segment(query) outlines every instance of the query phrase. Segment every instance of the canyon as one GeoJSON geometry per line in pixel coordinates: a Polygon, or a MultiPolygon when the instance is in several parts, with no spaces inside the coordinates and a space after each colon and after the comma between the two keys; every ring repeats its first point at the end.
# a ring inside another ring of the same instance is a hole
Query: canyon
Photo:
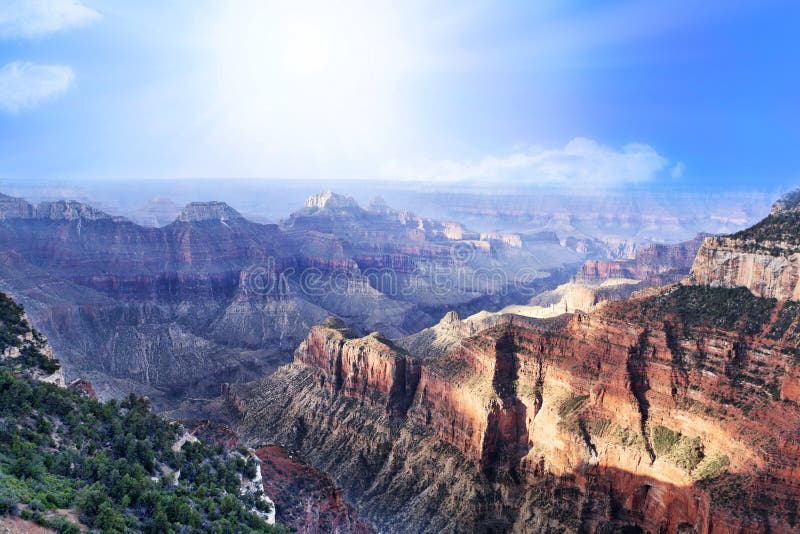
{"type": "Polygon", "coordinates": [[[252,380],[269,373],[286,362],[311,327],[333,314],[361,335],[377,329],[396,338],[435,324],[450,309],[466,315],[485,309],[496,310],[563,282],[583,260],[578,253],[561,245],[553,234],[528,240],[504,239],[502,235],[482,236],[456,223],[427,219],[377,203],[364,210],[352,199],[327,191],[311,197],[305,206],[279,224],[255,224],[223,202],[190,203],[166,227],[144,227],[76,201],[42,202],[35,206],[19,198],[0,196],[0,288],[24,305],[36,327],[46,334],[62,362],[67,379],[82,377],[91,381],[100,399],[121,398],[131,391],[148,396],[159,410],[173,407],[182,400],[217,395],[220,383],[252,380]]]}
{"type": "Polygon", "coordinates": [[[364,209],[353,199],[324,190],[279,224],[254,223],[223,202],[189,203],[167,226],[145,227],[77,202],[44,202],[34,206],[21,199],[0,196],[0,289],[19,299],[65,365],[57,380],[99,398],[121,397],[131,391],[150,396],[155,407],[187,426],[193,435],[231,449],[247,446],[260,461],[263,489],[275,499],[278,519],[303,532],[793,532],[798,520],[800,449],[800,312],[797,268],[799,195],[786,195],[760,224],[728,236],[699,235],[686,243],[640,245],[619,256],[553,232],[473,231],[456,222],[429,219],[389,207],[379,198],[364,209]]]}
{"type": "MultiPolygon", "coordinates": [[[[626,299],[545,319],[498,313],[460,318],[448,312],[437,325],[408,336],[361,335],[334,317],[312,328],[295,352],[293,363],[258,381],[226,387],[224,400],[236,413],[236,428],[244,443],[259,447],[279,444],[332,477],[361,518],[377,530],[395,532],[795,532],[800,491],[800,306],[793,292],[796,286],[792,258],[798,226],[790,227],[800,199],[789,194],[764,221],[738,235],[704,238],[690,275],[679,282],[673,272],[663,285],[639,290],[626,299]],[[754,264],[768,265],[774,276],[765,286],[763,276],[750,276],[754,264]]],[[[592,266],[580,276],[605,272],[592,266]]]]}

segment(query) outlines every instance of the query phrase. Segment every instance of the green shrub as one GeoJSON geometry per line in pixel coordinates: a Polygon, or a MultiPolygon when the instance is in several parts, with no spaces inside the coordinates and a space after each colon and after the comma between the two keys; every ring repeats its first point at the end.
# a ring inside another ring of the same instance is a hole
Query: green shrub
{"type": "Polygon", "coordinates": [[[571,397],[562,403],[558,410],[559,416],[562,418],[566,417],[568,414],[574,411],[582,405],[589,397],[588,395],[579,395],[571,397]]]}
{"type": "MultiPolygon", "coordinates": [[[[17,514],[20,503],[29,503],[21,512],[29,519],[59,532],[73,534],[80,530],[65,518],[47,510],[62,508],[78,509],[82,522],[101,532],[233,532],[245,534],[256,532],[285,532],[281,526],[268,526],[250,507],[255,505],[251,497],[240,497],[241,477],[253,478],[258,465],[220,447],[203,442],[187,443],[179,453],[171,450],[181,428],[152,413],[148,400],[132,395],[120,402],[101,403],[76,392],[30,379],[24,366],[55,369],[58,362],[44,358],[40,351],[27,346],[19,359],[0,361],[0,514],[17,514]],[[180,480],[164,473],[180,471],[180,480]]],[[[33,331],[21,320],[22,310],[0,292],[0,349],[8,342],[20,347],[18,336],[33,331]]],[[[34,340],[42,337],[34,332],[34,340]]]]}
{"type": "Polygon", "coordinates": [[[693,471],[701,462],[704,457],[704,448],[701,439],[697,437],[692,438],[685,436],[678,432],[672,430],[667,427],[658,425],[653,427],[651,433],[652,446],[658,457],[662,457],[689,472],[693,471]]]}
{"type": "Polygon", "coordinates": [[[693,478],[698,481],[711,480],[720,477],[726,470],[726,468],[731,464],[729,458],[725,455],[710,457],[706,458],[698,465],[693,474],[693,478]]]}
{"type": "Polygon", "coordinates": [[[699,437],[689,438],[682,436],[669,455],[675,464],[689,472],[693,471],[701,462],[704,457],[704,449],[701,441],[699,437]]]}
{"type": "Polygon", "coordinates": [[[0,488],[0,515],[15,515],[18,510],[18,506],[20,501],[18,495],[13,491],[8,488],[0,488]]]}
{"type": "Polygon", "coordinates": [[[602,312],[623,318],[639,319],[644,316],[653,321],[662,321],[669,316],[684,328],[690,327],[694,328],[701,327],[740,331],[746,335],[756,335],[769,322],[771,313],[777,305],[777,300],[757,297],[746,288],[725,288],[702,286],[679,286],[644,300],[615,302],[604,307],[602,312]]]}
{"type": "Polygon", "coordinates": [[[60,516],[57,516],[47,520],[47,526],[55,530],[61,534],[80,534],[81,531],[79,527],[65,518],[60,516]]]}
{"type": "Polygon", "coordinates": [[[616,428],[612,436],[615,441],[620,445],[624,447],[632,447],[639,444],[639,434],[635,431],[628,428],[620,427],[616,427],[616,428]]]}
{"type": "Polygon", "coordinates": [[[652,446],[658,456],[666,456],[678,442],[681,434],[666,427],[660,425],[653,427],[651,434],[652,446]]]}
{"type": "Polygon", "coordinates": [[[789,255],[800,250],[800,235],[797,230],[800,225],[800,212],[796,209],[771,214],[755,225],[732,235],[731,237],[744,242],[744,249],[751,252],[763,252],[774,255],[789,255]],[[781,243],[781,247],[768,245],[767,243],[781,243]]]}
{"type": "Polygon", "coordinates": [[[588,429],[589,433],[593,436],[597,436],[604,435],[611,425],[611,420],[603,418],[599,418],[597,419],[593,419],[588,422],[588,429]]]}

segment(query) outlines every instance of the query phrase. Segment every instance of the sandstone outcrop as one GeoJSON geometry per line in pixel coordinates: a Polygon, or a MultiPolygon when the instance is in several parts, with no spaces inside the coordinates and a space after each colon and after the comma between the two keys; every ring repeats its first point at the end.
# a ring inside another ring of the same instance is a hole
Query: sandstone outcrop
{"type": "Polygon", "coordinates": [[[329,189],[317,194],[315,194],[310,196],[305,205],[305,208],[318,209],[330,209],[353,208],[358,208],[358,203],[352,197],[348,197],[334,193],[329,189]]]}
{"type": "Polygon", "coordinates": [[[743,249],[743,243],[734,237],[707,238],[700,250],[691,272],[691,280],[699,284],[707,284],[723,287],[746,287],[757,295],[770,298],[800,300],[800,253],[793,253],[789,255],[775,255],[764,252],[748,252],[743,249]]]}

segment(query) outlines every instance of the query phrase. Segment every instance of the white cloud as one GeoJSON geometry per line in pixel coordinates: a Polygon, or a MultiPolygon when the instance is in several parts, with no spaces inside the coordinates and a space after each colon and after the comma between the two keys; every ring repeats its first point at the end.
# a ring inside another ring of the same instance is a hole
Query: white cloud
{"type": "Polygon", "coordinates": [[[393,162],[384,166],[383,173],[387,177],[410,180],[447,182],[472,181],[490,181],[545,185],[611,186],[646,182],[655,179],[667,166],[669,161],[649,145],[637,143],[631,143],[617,150],[586,138],[574,138],[562,148],[548,149],[540,147],[532,147],[500,156],[490,155],[476,161],[439,161],[416,166],[406,166],[393,162]]]}
{"type": "Polygon", "coordinates": [[[0,4],[0,38],[32,38],[71,28],[84,26],[99,19],[100,14],[77,0],[3,0],[0,4]]]}
{"type": "Polygon", "coordinates": [[[66,91],[74,81],[74,73],[70,67],[63,65],[41,65],[25,62],[16,61],[5,65],[0,71],[0,110],[12,113],[35,106],[66,91]]]}

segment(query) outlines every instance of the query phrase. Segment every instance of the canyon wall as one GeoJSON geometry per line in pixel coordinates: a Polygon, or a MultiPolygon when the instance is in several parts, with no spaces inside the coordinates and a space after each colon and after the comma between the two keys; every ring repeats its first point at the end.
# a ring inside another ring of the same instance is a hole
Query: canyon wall
{"type": "Polygon", "coordinates": [[[725,237],[707,238],[699,251],[691,272],[691,279],[697,284],[708,284],[721,287],[746,287],[756,295],[783,300],[800,300],[800,253],[796,252],[789,254],[773,254],[768,251],[743,251],[744,243],[734,238],[725,237]]]}
{"type": "Polygon", "coordinates": [[[800,439],[798,435],[799,307],[756,297],[743,289],[673,286],[633,300],[610,304],[597,312],[542,321],[507,315],[481,327],[448,328],[447,349],[425,350],[420,337],[389,341],[376,336],[356,339],[337,325],[315,327],[295,354],[295,363],[256,383],[233,386],[242,414],[241,432],[254,445],[273,441],[291,449],[334,478],[363,517],[379,530],[398,532],[472,531],[477,532],[611,531],[634,526],[653,532],[792,532],[797,524],[797,505],[800,494],[800,439]]]}
{"type": "Polygon", "coordinates": [[[700,249],[691,271],[690,281],[699,284],[706,284],[722,287],[746,287],[756,295],[783,300],[800,300],[800,192],[793,192],[786,195],[775,203],[768,216],[754,226],[730,236],[707,238],[700,249]]]}
{"type": "MultiPolygon", "coordinates": [[[[554,317],[564,313],[572,313],[577,311],[590,312],[610,301],[628,298],[637,291],[650,287],[676,282],[688,275],[698,250],[706,237],[702,234],[689,241],[672,244],[650,244],[639,248],[633,259],[611,260],[590,259],[585,262],[569,282],[561,285],[552,290],[544,291],[534,296],[525,304],[513,304],[502,309],[494,314],[514,314],[527,317],[542,318],[554,317]]],[[[482,318],[486,314],[477,314],[475,318],[482,318]]]]}

